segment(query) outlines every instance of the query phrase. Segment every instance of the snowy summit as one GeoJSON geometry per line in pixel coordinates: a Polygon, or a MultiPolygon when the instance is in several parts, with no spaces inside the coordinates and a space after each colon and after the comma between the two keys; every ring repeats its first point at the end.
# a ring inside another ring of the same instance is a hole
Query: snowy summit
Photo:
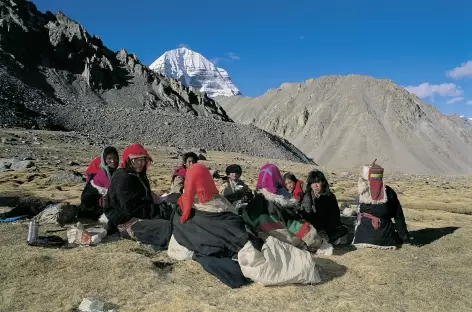
{"type": "Polygon", "coordinates": [[[185,86],[193,87],[201,92],[206,92],[208,96],[212,97],[221,96],[229,96],[242,95],[237,87],[233,83],[227,72],[223,69],[218,67],[207,59],[202,55],[189,49],[184,47],[172,50],[166,52],[150,65],[150,69],[160,73],[166,77],[176,79],[182,82],[185,86]]]}
{"type": "Polygon", "coordinates": [[[472,122],[472,117],[467,117],[463,115],[460,115],[460,117],[469,122],[472,122]]]}

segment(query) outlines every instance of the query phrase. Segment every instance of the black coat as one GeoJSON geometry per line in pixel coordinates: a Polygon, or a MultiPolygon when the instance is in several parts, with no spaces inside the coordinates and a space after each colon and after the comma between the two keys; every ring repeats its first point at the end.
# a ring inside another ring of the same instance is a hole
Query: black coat
{"type": "Polygon", "coordinates": [[[220,257],[226,257],[230,258],[237,254],[241,248],[245,245],[249,238],[249,234],[246,232],[245,223],[241,217],[231,212],[214,213],[192,209],[191,216],[183,225],[180,221],[180,214],[177,209],[173,219],[173,234],[177,242],[188,249],[202,255],[220,257]]]}
{"type": "Polygon", "coordinates": [[[128,221],[133,217],[141,219],[151,219],[160,218],[169,220],[176,204],[164,203],[157,205],[153,203],[152,194],[149,182],[145,174],[140,174],[126,168],[120,168],[113,174],[110,185],[105,200],[105,214],[109,221],[109,227],[112,231],[119,225],[128,221]]]}
{"type": "Polygon", "coordinates": [[[95,187],[93,187],[90,179],[85,186],[81,195],[81,202],[79,206],[79,209],[77,217],[80,218],[84,218],[89,219],[96,220],[100,217],[103,212],[103,208],[99,206],[99,201],[102,196],[95,187]]]}
{"type": "Polygon", "coordinates": [[[407,230],[407,226],[405,220],[402,207],[394,190],[390,187],[386,186],[387,203],[378,204],[370,204],[360,203],[360,213],[368,213],[380,219],[380,226],[378,230],[375,230],[371,219],[366,217],[358,216],[358,220],[353,244],[363,244],[382,247],[394,247],[402,243],[409,241],[409,234],[407,230]],[[395,219],[395,224],[391,221],[395,219]]]}
{"type": "Polygon", "coordinates": [[[323,194],[316,198],[313,197],[311,192],[305,193],[301,204],[303,208],[300,213],[303,217],[305,219],[309,222],[319,231],[325,231],[329,237],[334,234],[338,227],[342,225],[341,220],[339,207],[336,196],[331,191],[326,194],[323,194]]]}

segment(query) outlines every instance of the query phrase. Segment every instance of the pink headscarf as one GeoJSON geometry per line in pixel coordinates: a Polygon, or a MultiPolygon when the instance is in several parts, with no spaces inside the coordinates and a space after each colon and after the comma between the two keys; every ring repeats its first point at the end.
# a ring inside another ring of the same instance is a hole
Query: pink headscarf
{"type": "Polygon", "coordinates": [[[273,164],[266,164],[262,166],[259,172],[258,181],[256,187],[258,189],[265,189],[274,194],[277,194],[279,188],[283,187],[283,182],[282,177],[279,170],[277,166],[273,164]]]}

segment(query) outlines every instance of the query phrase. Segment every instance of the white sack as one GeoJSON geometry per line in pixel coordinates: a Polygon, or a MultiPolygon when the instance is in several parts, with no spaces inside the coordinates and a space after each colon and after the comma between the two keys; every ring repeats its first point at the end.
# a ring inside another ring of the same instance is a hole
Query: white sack
{"type": "Polygon", "coordinates": [[[297,248],[292,245],[286,243],[269,236],[263,246],[261,252],[254,248],[250,241],[238,252],[238,259],[242,272],[245,277],[265,286],[274,285],[299,284],[314,284],[322,282],[311,253],[297,248]]]}
{"type": "Polygon", "coordinates": [[[179,244],[175,239],[173,235],[172,235],[168,245],[167,254],[172,259],[181,261],[186,260],[191,260],[193,256],[194,252],[189,250],[185,247],[179,244]]]}

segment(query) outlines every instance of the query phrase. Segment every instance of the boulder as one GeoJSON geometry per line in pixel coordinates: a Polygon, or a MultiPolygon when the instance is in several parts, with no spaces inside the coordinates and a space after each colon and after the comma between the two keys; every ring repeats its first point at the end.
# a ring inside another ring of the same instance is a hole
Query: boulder
{"type": "Polygon", "coordinates": [[[25,160],[21,161],[14,161],[11,165],[10,169],[15,170],[24,170],[28,168],[34,167],[36,165],[30,160],[25,160]]]}
{"type": "Polygon", "coordinates": [[[104,307],[105,303],[104,302],[94,298],[85,298],[81,303],[79,306],[79,310],[82,312],[93,312],[104,311],[104,307]]]}
{"type": "Polygon", "coordinates": [[[52,183],[65,183],[63,184],[70,183],[81,183],[85,182],[85,179],[81,173],[74,171],[67,171],[56,175],[48,179],[47,182],[52,183]]]}

